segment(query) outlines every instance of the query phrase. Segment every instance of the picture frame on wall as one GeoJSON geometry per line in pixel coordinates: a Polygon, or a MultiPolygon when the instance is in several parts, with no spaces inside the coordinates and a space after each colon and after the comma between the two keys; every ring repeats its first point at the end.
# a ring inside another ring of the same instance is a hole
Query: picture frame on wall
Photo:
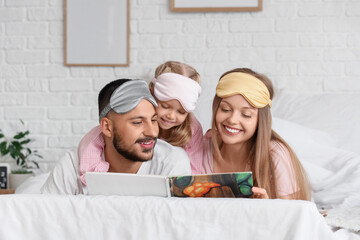
{"type": "Polygon", "coordinates": [[[176,12],[217,12],[238,11],[262,11],[262,0],[170,0],[170,5],[171,11],[176,12]]]}
{"type": "Polygon", "coordinates": [[[129,4],[130,0],[65,0],[64,17],[64,64],[67,66],[129,66],[129,37],[130,33],[129,26],[129,4]]]}

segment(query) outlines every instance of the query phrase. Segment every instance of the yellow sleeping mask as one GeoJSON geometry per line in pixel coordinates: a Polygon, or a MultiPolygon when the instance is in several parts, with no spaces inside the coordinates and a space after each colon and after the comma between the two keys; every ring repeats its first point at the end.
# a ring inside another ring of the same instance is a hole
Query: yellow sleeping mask
{"type": "Polygon", "coordinates": [[[272,102],[270,98],[270,94],[269,91],[263,82],[257,78],[249,74],[240,72],[233,72],[224,76],[220,79],[216,89],[216,95],[219,97],[224,98],[239,94],[243,96],[253,107],[258,108],[262,108],[267,105],[272,106],[272,102]]]}

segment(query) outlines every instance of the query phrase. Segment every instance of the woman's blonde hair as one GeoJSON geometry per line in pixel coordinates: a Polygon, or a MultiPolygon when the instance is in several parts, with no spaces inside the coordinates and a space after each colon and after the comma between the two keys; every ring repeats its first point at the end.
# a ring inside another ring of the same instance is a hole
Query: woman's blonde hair
{"type": "MultiPolygon", "coordinates": [[[[198,72],[192,67],[186,64],[180,62],[174,61],[168,61],[156,67],[155,74],[155,78],[164,73],[176,73],[187,77],[192,79],[200,84],[200,76],[198,72]]],[[[186,145],[192,137],[191,124],[192,113],[189,113],[185,119],[183,123],[178,126],[169,129],[170,132],[169,137],[164,139],[169,143],[174,146],[178,146],[182,147],[186,145]]],[[[163,130],[160,127],[159,132],[159,137],[162,137],[163,130]]],[[[152,81],[149,86],[152,90],[154,86],[152,81]]]]}
{"type": "MultiPolygon", "coordinates": [[[[289,152],[291,160],[289,172],[293,174],[295,181],[293,184],[294,189],[299,189],[290,197],[293,199],[310,200],[311,196],[311,188],[305,171],[296,155],[289,145],[271,128],[272,122],[270,108],[268,105],[263,108],[258,108],[258,120],[257,129],[253,136],[249,141],[249,155],[251,171],[253,172],[254,186],[264,188],[267,192],[270,198],[278,198],[277,185],[275,174],[275,167],[271,155],[271,142],[274,141],[282,147],[285,147],[289,152]]],[[[212,129],[214,129],[212,136],[213,152],[214,156],[218,159],[222,159],[220,151],[222,143],[221,139],[216,130],[216,125],[215,118],[222,98],[215,95],[213,102],[213,110],[212,129]]],[[[247,68],[237,68],[223,74],[220,79],[227,74],[235,72],[243,72],[254,76],[260,80],[265,84],[269,91],[271,100],[273,98],[274,90],[271,81],[265,75],[259,74],[247,68]]]]}

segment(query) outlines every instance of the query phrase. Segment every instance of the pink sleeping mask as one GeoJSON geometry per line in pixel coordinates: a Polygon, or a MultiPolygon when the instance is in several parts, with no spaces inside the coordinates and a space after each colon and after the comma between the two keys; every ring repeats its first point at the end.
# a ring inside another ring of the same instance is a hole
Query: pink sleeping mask
{"type": "Polygon", "coordinates": [[[173,73],[164,73],[155,78],[151,81],[154,83],[154,94],[157,99],[161,101],[178,100],[184,109],[188,112],[193,112],[196,106],[197,101],[201,93],[201,86],[194,80],[179,74],[173,73]]]}

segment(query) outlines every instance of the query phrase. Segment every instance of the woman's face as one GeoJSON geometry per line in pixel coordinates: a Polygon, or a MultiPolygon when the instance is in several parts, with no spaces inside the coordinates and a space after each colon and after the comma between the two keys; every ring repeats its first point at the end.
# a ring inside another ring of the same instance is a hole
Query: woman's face
{"type": "Polygon", "coordinates": [[[160,128],[166,130],[171,128],[177,126],[181,125],[185,120],[188,114],[188,112],[186,112],[182,106],[179,101],[174,99],[175,100],[163,101],[156,101],[158,102],[158,106],[156,110],[158,117],[158,123],[160,128]]]}
{"type": "Polygon", "coordinates": [[[234,96],[223,98],[221,102],[215,116],[216,126],[219,133],[224,144],[234,144],[243,143],[249,140],[254,134],[257,128],[258,116],[258,109],[251,106],[247,101],[242,95],[234,95],[234,96]]]}

